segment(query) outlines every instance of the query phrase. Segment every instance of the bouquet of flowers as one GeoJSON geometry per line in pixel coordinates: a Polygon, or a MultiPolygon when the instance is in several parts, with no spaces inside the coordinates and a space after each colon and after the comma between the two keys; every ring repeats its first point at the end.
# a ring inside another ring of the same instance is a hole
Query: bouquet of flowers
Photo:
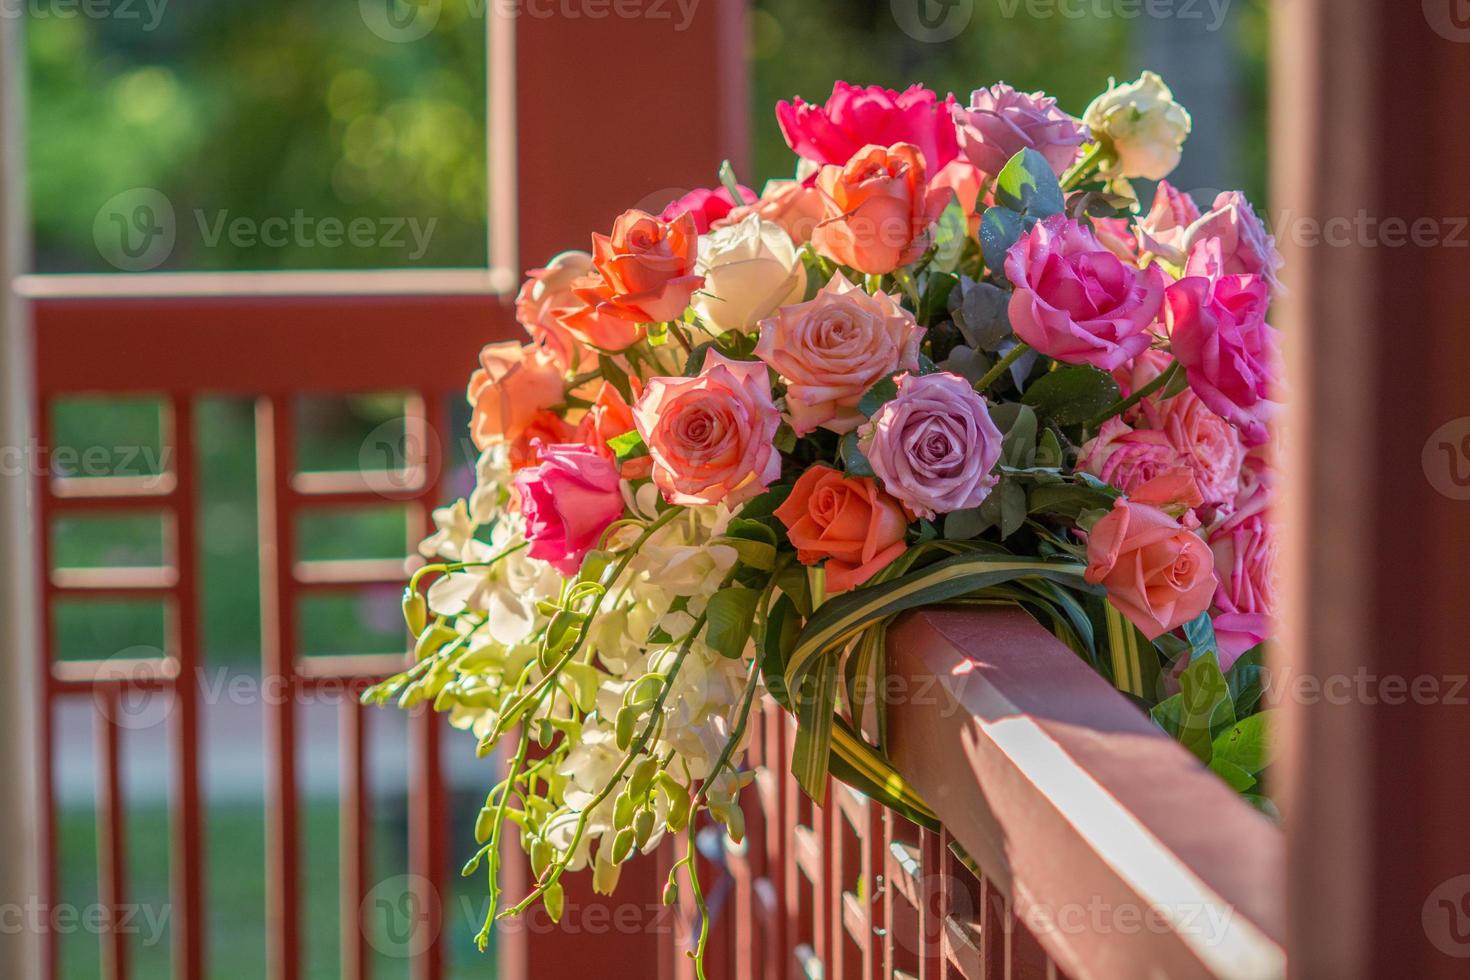
{"type": "MultiPolygon", "coordinates": [[[[557,918],[564,874],[590,867],[597,890],[613,890],[623,862],[710,817],[741,838],[741,761],[754,699],[769,695],[797,717],[793,773],[818,802],[831,774],[921,823],[935,817],[884,759],[884,629],[895,614],[926,603],[977,601],[1020,604],[1243,793],[1262,770],[1259,645],[1269,635],[1273,600],[1272,439],[1277,340],[1266,319],[1280,261],[1273,242],[1241,193],[1220,194],[1207,210],[1164,181],[1144,213],[1131,180],[1161,180],[1176,166],[1191,120],[1154,73],[1101,94],[1078,120],[1046,96],[996,84],[961,102],[917,86],[902,92],[837,84],[826,105],[781,102],[777,120],[799,160],[794,179],[773,181],[757,196],[723,167],[719,189],[690,191],[658,214],[627,211],[585,251],[566,251],[530,273],[515,307],[530,340],[487,345],[467,388],[478,460],[475,492],[439,511],[403,604],[416,644],[411,667],[366,693],[369,702],[430,703],[507,763],[475,825],[480,846],[464,872],[487,871],[492,904],[484,928],[539,901],[557,918]],[[532,893],[502,902],[496,873],[511,824],[535,875],[532,893]]],[[[699,890],[692,839],[666,888],[699,890]]]]}

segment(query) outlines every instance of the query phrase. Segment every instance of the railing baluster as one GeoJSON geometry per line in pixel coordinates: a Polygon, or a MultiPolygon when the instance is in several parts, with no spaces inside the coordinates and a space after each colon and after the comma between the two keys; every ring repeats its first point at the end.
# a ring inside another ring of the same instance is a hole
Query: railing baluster
{"type": "Polygon", "coordinates": [[[340,757],[339,905],[341,977],[345,980],[367,980],[371,973],[363,912],[370,873],[368,848],[371,840],[368,812],[365,709],[350,695],[339,707],[340,757]]]}
{"type": "Polygon", "coordinates": [[[98,883],[99,899],[106,911],[106,926],[99,934],[103,980],[127,980],[129,969],[127,933],[121,926],[125,919],[126,871],[125,803],[123,797],[121,765],[121,731],[116,721],[119,695],[118,684],[109,684],[97,690],[94,725],[97,744],[98,787],[96,799],[98,883]]]}

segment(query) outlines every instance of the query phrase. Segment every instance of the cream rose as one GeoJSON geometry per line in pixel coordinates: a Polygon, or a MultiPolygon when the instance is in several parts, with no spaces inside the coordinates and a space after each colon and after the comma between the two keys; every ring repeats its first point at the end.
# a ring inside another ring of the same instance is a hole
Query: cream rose
{"type": "Polygon", "coordinates": [[[780,225],[751,213],[738,222],[711,231],[700,238],[696,274],[704,276],[704,286],[693,298],[693,306],[700,319],[714,332],[741,332],[749,330],[783,304],[800,300],[806,288],[806,272],[791,238],[780,225]]]}
{"type": "Polygon", "coordinates": [[[1192,123],[1189,113],[1174,100],[1172,92],[1158,74],[1146,70],[1137,81],[1121,85],[1111,80],[1108,91],[1097,97],[1086,110],[1083,119],[1095,137],[1111,145],[1116,163],[1105,170],[1110,176],[1161,180],[1174,170],[1180,160],[1182,144],[1191,131],[1192,123]]]}

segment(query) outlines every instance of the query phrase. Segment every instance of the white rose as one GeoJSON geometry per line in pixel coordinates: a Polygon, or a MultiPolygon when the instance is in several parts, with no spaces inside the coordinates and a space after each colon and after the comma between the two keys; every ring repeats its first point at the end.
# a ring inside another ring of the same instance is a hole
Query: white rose
{"type": "Polygon", "coordinates": [[[1096,138],[1111,144],[1117,163],[1107,169],[1108,176],[1160,180],[1173,171],[1179,162],[1182,144],[1191,131],[1192,122],[1189,113],[1174,100],[1172,92],[1158,74],[1145,70],[1138,80],[1121,86],[1111,79],[1108,91],[1097,97],[1085,111],[1084,120],[1096,138]]]}
{"type": "Polygon", "coordinates": [[[782,305],[800,300],[806,290],[806,272],[791,238],[778,224],[751,214],[739,221],[711,231],[700,238],[696,272],[705,277],[704,286],[693,296],[693,306],[699,317],[712,332],[747,331],[782,305]]]}

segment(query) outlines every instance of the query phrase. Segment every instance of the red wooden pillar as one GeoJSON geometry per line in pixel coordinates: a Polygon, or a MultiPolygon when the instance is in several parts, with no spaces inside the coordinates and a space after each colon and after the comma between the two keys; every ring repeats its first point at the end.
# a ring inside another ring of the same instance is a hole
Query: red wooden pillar
{"type": "Polygon", "coordinates": [[[1470,383],[1470,231],[1470,135],[1461,106],[1470,85],[1470,20],[1457,0],[1295,1],[1274,5],[1272,206],[1291,291],[1279,311],[1290,347],[1289,491],[1287,509],[1286,644],[1277,667],[1278,696],[1288,715],[1286,774],[1279,787],[1290,840],[1291,960],[1302,977],[1464,977],[1470,963],[1470,837],[1464,830],[1470,799],[1462,749],[1470,742],[1466,684],[1470,605],[1465,602],[1470,534],[1470,383]]]}

